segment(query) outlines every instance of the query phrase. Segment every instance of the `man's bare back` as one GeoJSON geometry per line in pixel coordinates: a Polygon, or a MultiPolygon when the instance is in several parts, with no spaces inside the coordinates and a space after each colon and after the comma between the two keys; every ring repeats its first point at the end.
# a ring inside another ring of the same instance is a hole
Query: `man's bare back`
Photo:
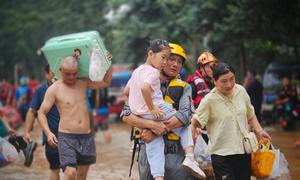
{"type": "Polygon", "coordinates": [[[86,134],[90,132],[90,124],[88,112],[86,96],[87,84],[86,80],[81,80],[79,78],[73,86],[69,86],[63,83],[60,79],[51,86],[55,100],[55,104],[57,107],[60,114],[59,132],[79,134],[86,134]]]}

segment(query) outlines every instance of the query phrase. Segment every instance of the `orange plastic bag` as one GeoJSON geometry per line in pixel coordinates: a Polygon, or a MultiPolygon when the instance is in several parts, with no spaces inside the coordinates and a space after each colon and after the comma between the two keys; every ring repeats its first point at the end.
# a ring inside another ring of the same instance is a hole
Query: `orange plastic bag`
{"type": "Polygon", "coordinates": [[[264,146],[262,142],[263,141],[259,141],[259,147],[260,149],[256,152],[252,153],[252,157],[251,164],[252,173],[255,177],[260,178],[264,178],[270,176],[275,158],[275,152],[274,152],[270,150],[270,146],[271,142],[269,141],[268,140],[264,146]]]}

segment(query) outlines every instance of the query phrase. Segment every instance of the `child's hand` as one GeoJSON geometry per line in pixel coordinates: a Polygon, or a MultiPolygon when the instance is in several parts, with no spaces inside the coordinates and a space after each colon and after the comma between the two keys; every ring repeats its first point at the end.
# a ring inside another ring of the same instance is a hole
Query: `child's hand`
{"type": "Polygon", "coordinates": [[[163,115],[165,114],[160,110],[158,106],[153,106],[155,107],[151,110],[150,111],[152,115],[153,115],[156,120],[158,119],[163,115]]]}
{"type": "Polygon", "coordinates": [[[143,129],[141,132],[141,136],[140,136],[143,141],[147,143],[150,143],[156,136],[148,129],[143,129]]]}

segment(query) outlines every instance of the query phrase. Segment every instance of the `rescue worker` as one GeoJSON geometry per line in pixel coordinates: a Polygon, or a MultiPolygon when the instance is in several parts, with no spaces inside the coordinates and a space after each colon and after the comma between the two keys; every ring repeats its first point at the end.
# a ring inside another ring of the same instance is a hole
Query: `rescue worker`
{"type": "MultiPolygon", "coordinates": [[[[217,62],[217,59],[212,53],[208,52],[204,52],[198,57],[197,62],[198,69],[195,71],[194,76],[190,76],[187,78],[187,82],[191,85],[192,89],[192,97],[195,109],[196,108],[197,108],[201,101],[207,93],[208,94],[214,86],[212,75],[213,69],[217,62]]],[[[200,130],[202,136],[206,143],[208,143],[208,139],[207,132],[204,130],[200,130]]]]}
{"type": "Polygon", "coordinates": [[[169,43],[171,54],[165,66],[161,72],[160,78],[161,82],[161,90],[165,101],[171,103],[178,112],[168,120],[163,122],[152,121],[143,119],[131,113],[129,107],[125,105],[121,115],[123,121],[133,126],[145,129],[140,132],[141,140],[140,141],[139,166],[139,170],[140,180],[153,180],[152,176],[150,172],[150,167],[147,160],[145,146],[145,142],[147,143],[154,139],[156,135],[164,135],[165,147],[165,180],[191,180],[195,178],[183,169],[181,164],[185,157],[185,153],[181,146],[178,136],[172,133],[171,130],[180,127],[190,125],[190,118],[192,114],[193,108],[192,109],[191,94],[192,90],[189,84],[179,79],[179,73],[186,60],[186,54],[183,48],[179,44],[169,43]]]}
{"type": "Polygon", "coordinates": [[[212,77],[212,69],[215,65],[217,61],[217,59],[212,53],[208,52],[204,52],[198,57],[197,61],[198,69],[195,71],[194,76],[189,76],[187,80],[187,81],[192,87],[192,95],[193,101],[195,108],[197,108],[199,104],[206,94],[208,94],[210,91],[214,86],[213,80],[212,77]]]}

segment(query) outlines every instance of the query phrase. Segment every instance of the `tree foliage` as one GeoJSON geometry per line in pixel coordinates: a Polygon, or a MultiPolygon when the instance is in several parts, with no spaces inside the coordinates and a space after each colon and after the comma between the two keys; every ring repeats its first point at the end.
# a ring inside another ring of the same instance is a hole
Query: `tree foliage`
{"type": "Polygon", "coordinates": [[[211,51],[222,61],[228,62],[240,69],[239,74],[243,75],[246,68],[255,67],[261,73],[267,64],[275,59],[286,60],[299,58],[299,34],[300,30],[299,13],[300,2],[296,0],[266,0],[262,1],[256,0],[188,0],[184,1],[176,0],[133,0],[129,1],[121,0],[104,0],[98,1],[94,0],[82,1],[77,0],[71,1],[48,0],[40,1],[28,0],[24,1],[10,0],[2,0],[0,4],[0,70],[0,77],[12,78],[12,74],[15,64],[19,64],[24,69],[23,73],[29,75],[33,74],[38,75],[42,66],[46,63],[43,56],[37,56],[37,50],[51,37],[64,34],[97,29],[104,39],[106,45],[113,53],[115,62],[137,64],[144,61],[146,47],[145,38],[163,38],[183,45],[188,54],[188,67],[193,70],[196,58],[205,50],[211,51]]]}
{"type": "Polygon", "coordinates": [[[29,0],[25,1],[9,0],[0,1],[0,17],[3,21],[0,21],[0,63],[0,67],[1,69],[0,76],[12,79],[14,67],[14,65],[18,64],[21,70],[21,74],[28,75],[37,75],[41,74],[41,69],[46,63],[44,56],[37,56],[37,50],[43,46],[46,40],[54,36],[95,29],[101,32],[106,32],[106,21],[104,16],[109,10],[106,1],[83,1],[75,0],[71,2],[69,1],[50,0],[46,1],[37,1],[29,0]]]}

